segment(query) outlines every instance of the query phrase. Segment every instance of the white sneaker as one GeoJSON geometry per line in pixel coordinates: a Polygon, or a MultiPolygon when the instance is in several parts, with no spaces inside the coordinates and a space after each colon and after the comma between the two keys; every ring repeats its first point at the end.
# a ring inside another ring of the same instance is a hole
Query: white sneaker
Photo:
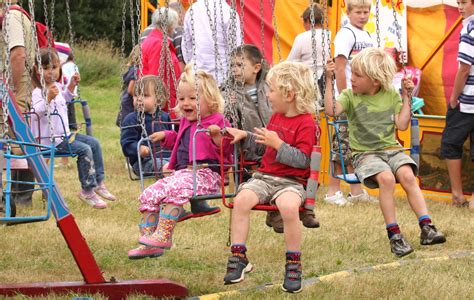
{"type": "Polygon", "coordinates": [[[342,192],[341,191],[337,191],[333,196],[328,196],[327,193],[324,197],[324,201],[331,204],[335,204],[339,206],[344,206],[350,204],[346,198],[344,197],[342,192]]]}
{"type": "Polygon", "coordinates": [[[371,197],[373,196],[369,195],[366,189],[363,189],[361,194],[354,196],[352,196],[349,192],[347,199],[350,202],[368,202],[377,203],[380,201],[375,197],[371,197]]]}

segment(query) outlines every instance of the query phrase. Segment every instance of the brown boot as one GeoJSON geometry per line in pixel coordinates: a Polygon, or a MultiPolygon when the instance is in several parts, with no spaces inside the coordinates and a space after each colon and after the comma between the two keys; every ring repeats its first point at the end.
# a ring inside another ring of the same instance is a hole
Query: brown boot
{"type": "Polygon", "coordinates": [[[310,228],[319,228],[320,226],[319,220],[317,219],[313,210],[309,210],[305,209],[299,214],[300,219],[305,227],[310,228]]]}
{"type": "Polygon", "coordinates": [[[265,223],[268,227],[272,227],[275,232],[279,233],[283,233],[283,221],[279,212],[277,211],[268,211],[267,214],[266,218],[265,223]]]}

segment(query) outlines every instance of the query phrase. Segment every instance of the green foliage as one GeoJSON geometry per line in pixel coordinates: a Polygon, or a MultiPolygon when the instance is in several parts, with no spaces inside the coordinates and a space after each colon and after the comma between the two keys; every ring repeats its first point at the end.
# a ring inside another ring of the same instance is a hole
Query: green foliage
{"type": "Polygon", "coordinates": [[[79,68],[81,75],[82,84],[86,85],[89,84],[94,84],[103,87],[107,87],[120,86],[120,58],[116,49],[113,48],[110,42],[102,41],[95,41],[93,42],[83,42],[77,45],[74,53],[76,62],[79,68]]]}
{"type": "MultiPolygon", "coordinates": [[[[72,28],[75,40],[84,41],[92,41],[104,39],[110,40],[115,47],[121,47],[122,27],[122,15],[123,1],[91,0],[68,0],[71,12],[72,28]]],[[[56,40],[63,42],[70,42],[69,33],[69,26],[67,20],[66,1],[38,0],[34,0],[35,19],[46,24],[45,15],[47,16],[48,25],[53,28],[53,33],[56,40]],[[46,2],[47,9],[45,14],[45,9],[44,2],[46,2]],[[54,11],[51,5],[54,1],[54,11]]],[[[126,1],[126,15],[125,19],[126,27],[125,48],[128,52],[132,47],[129,1],[126,1]]],[[[20,5],[29,11],[27,0],[20,0],[20,5]]],[[[137,27],[137,21],[136,10],[134,9],[133,19],[135,31],[137,27]]],[[[137,1],[132,1],[135,6],[137,1]]]]}

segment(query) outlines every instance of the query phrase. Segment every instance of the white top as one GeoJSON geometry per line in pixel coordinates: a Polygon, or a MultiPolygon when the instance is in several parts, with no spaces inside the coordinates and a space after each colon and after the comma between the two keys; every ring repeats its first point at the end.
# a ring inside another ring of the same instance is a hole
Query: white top
{"type": "MultiPolygon", "coordinates": [[[[61,66],[63,77],[64,89],[67,89],[72,77],[75,73],[79,73],[79,70],[77,65],[73,62],[66,62],[61,66]]],[[[78,91],[78,87],[76,86],[73,93],[75,97],[78,96],[77,89],[78,91]]]]}
{"type": "Polygon", "coordinates": [[[467,79],[464,85],[464,87],[458,99],[460,103],[459,106],[461,112],[465,113],[474,114],[474,16],[472,15],[467,18],[463,20],[463,27],[460,33],[460,40],[457,61],[465,64],[470,65],[470,71],[467,79]]]}
{"type": "MultiPolygon", "coordinates": [[[[51,113],[57,110],[57,115],[51,115],[51,124],[53,131],[53,135],[55,137],[55,147],[63,141],[62,137],[70,134],[67,112],[67,108],[66,101],[70,101],[73,97],[67,88],[64,92],[61,83],[55,83],[60,92],[49,104],[49,112],[51,113]]],[[[36,138],[41,137],[40,143],[46,145],[51,145],[51,137],[50,128],[48,123],[46,99],[44,99],[41,88],[34,88],[32,95],[32,110],[39,116],[37,117],[34,113],[32,116],[32,124],[31,129],[35,137],[36,138]],[[38,132],[38,117],[40,125],[39,123],[40,132],[38,132]]]]}
{"type": "MultiPolygon", "coordinates": [[[[362,50],[369,47],[374,47],[374,42],[368,32],[357,28],[350,24],[347,24],[339,30],[339,31],[336,35],[334,42],[334,46],[335,50],[334,57],[341,55],[347,59],[349,63],[346,64],[345,75],[346,73],[346,88],[351,88],[351,84],[350,80],[351,76],[351,68],[350,63],[353,57],[357,54],[362,50]]],[[[337,87],[336,92],[337,94],[337,87]]]]}
{"type": "Polygon", "coordinates": [[[187,64],[193,60],[193,49],[192,40],[194,35],[196,51],[194,61],[197,69],[200,69],[212,74],[219,84],[223,83],[227,75],[227,55],[232,51],[231,47],[235,47],[241,45],[241,40],[240,20],[237,12],[235,12],[235,18],[233,28],[231,28],[231,7],[223,0],[197,0],[187,11],[184,19],[182,41],[182,51],[184,60],[187,64]],[[211,24],[216,26],[216,42],[214,39],[211,24]],[[217,43],[218,57],[216,58],[215,49],[215,43],[217,43]],[[231,45],[229,43],[232,38],[236,42],[231,45]],[[212,22],[209,22],[208,9],[212,22]],[[214,6],[216,6],[216,13],[214,13],[214,6]],[[214,23],[214,16],[218,17],[214,23]],[[191,20],[191,11],[193,15],[191,20]],[[193,22],[194,28],[191,27],[193,22]],[[216,66],[216,59],[217,59],[217,69],[216,66]],[[208,8],[205,7],[208,3],[208,8]]]}
{"type": "MultiPolygon", "coordinates": [[[[312,30],[309,30],[296,36],[293,45],[289,54],[286,61],[293,61],[302,62],[310,66],[313,71],[314,69],[313,63],[312,38],[312,30]]],[[[317,78],[319,79],[323,73],[325,64],[323,60],[323,53],[326,60],[330,57],[328,38],[331,39],[331,32],[327,30],[315,29],[314,32],[316,44],[316,66],[317,78]],[[326,43],[323,50],[322,43],[322,39],[326,43]]]]}

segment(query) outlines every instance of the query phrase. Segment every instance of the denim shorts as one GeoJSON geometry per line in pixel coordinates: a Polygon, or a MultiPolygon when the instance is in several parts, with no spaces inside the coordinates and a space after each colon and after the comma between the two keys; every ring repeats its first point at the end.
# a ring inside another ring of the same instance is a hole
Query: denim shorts
{"type": "Polygon", "coordinates": [[[356,174],[360,181],[369,188],[378,188],[378,183],[371,177],[373,176],[389,169],[394,175],[399,168],[404,165],[410,165],[412,168],[415,175],[418,175],[418,167],[411,157],[404,153],[403,150],[388,150],[386,151],[382,151],[368,152],[354,155],[353,161],[356,174]]]}
{"type": "Polygon", "coordinates": [[[459,105],[453,109],[448,104],[448,109],[446,115],[446,125],[442,135],[440,154],[442,158],[449,159],[462,159],[463,146],[467,138],[470,136],[470,148],[471,160],[474,161],[474,114],[469,114],[460,112],[459,105]]]}
{"type": "Polygon", "coordinates": [[[275,199],[285,192],[293,192],[300,196],[301,200],[301,205],[306,197],[306,192],[302,184],[295,180],[288,178],[269,175],[264,174],[259,172],[255,172],[250,180],[241,184],[238,189],[238,193],[244,189],[249,189],[256,193],[259,200],[259,204],[275,204],[275,199]]]}

